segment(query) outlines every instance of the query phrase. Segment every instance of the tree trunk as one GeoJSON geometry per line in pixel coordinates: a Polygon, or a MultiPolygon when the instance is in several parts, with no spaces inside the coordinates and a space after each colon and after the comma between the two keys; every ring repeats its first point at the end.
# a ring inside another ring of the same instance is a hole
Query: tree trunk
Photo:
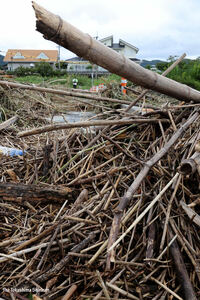
{"type": "Polygon", "coordinates": [[[37,20],[36,24],[37,30],[43,34],[45,39],[53,41],[67,49],[73,52],[80,57],[82,57],[108,70],[112,73],[117,74],[137,84],[149,89],[155,90],[159,92],[173,97],[185,102],[192,101],[199,103],[200,101],[200,92],[170,79],[164,77],[142,67],[128,59],[101,43],[95,40],[89,35],[82,32],[56,15],[46,10],[34,2],[33,3],[33,8],[34,8],[37,20]]]}

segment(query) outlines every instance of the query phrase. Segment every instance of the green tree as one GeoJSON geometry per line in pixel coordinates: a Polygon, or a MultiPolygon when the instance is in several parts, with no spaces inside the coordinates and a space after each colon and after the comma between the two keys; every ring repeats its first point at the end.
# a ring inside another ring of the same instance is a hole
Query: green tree
{"type": "Polygon", "coordinates": [[[52,67],[49,63],[45,62],[40,62],[36,64],[35,67],[35,71],[40,74],[40,75],[44,77],[47,76],[52,76],[54,71],[52,67]]]}
{"type": "Polygon", "coordinates": [[[161,71],[165,71],[168,67],[169,64],[166,62],[160,62],[156,64],[156,68],[161,71]]]}
{"type": "Polygon", "coordinates": [[[151,65],[147,64],[149,65],[146,65],[146,69],[150,70],[151,69],[151,65]]]}

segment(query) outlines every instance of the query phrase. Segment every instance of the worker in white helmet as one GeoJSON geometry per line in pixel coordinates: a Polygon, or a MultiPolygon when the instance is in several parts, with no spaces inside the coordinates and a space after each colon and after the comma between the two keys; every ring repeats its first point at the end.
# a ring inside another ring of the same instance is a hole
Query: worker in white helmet
{"type": "Polygon", "coordinates": [[[77,78],[73,78],[72,82],[73,84],[73,88],[77,88],[78,80],[77,78]]]}

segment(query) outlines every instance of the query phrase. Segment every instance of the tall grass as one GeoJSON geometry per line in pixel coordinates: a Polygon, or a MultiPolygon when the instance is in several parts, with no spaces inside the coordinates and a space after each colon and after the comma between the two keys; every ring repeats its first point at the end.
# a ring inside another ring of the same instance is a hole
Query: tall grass
{"type": "Polygon", "coordinates": [[[75,76],[78,80],[78,84],[77,88],[84,89],[90,89],[92,85],[98,85],[103,83],[105,85],[113,81],[114,82],[118,82],[120,83],[121,78],[118,76],[113,74],[103,77],[93,78],[93,79],[85,75],[71,75],[65,74],[67,75],[59,76],[45,77],[38,75],[30,75],[18,77],[15,78],[15,80],[21,83],[28,83],[42,85],[50,84],[57,85],[61,85],[61,84],[67,87],[68,88],[72,88],[73,86],[72,81],[75,76]]]}

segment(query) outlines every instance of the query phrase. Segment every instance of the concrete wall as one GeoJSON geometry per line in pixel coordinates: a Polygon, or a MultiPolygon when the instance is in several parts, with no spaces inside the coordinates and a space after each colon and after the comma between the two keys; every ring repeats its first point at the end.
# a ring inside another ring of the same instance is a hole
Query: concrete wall
{"type": "Polygon", "coordinates": [[[124,46],[126,47],[121,48],[119,52],[118,50],[119,53],[124,55],[125,57],[130,58],[135,58],[135,57],[137,53],[135,50],[130,47],[126,45],[124,46]]]}

